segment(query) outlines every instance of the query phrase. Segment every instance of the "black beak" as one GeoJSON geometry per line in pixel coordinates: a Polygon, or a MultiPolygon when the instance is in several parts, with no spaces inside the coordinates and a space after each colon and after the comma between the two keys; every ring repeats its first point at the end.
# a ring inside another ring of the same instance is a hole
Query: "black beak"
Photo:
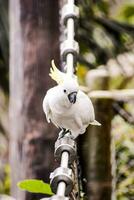
{"type": "Polygon", "coordinates": [[[72,102],[74,104],[76,101],[77,92],[73,92],[68,95],[68,98],[71,104],[72,102]]]}

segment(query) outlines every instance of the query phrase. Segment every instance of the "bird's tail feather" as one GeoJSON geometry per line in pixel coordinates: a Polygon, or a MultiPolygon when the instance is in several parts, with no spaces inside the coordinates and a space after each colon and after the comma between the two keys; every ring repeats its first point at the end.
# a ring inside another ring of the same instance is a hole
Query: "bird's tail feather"
{"type": "Polygon", "coordinates": [[[94,120],[95,121],[89,123],[92,125],[101,126],[101,125],[98,121],[94,120]]]}

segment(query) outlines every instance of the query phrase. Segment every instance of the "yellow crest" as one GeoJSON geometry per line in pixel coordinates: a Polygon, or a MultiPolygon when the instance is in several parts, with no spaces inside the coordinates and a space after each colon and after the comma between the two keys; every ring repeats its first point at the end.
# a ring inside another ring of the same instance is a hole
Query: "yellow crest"
{"type": "Polygon", "coordinates": [[[54,62],[54,60],[52,60],[51,62],[52,68],[51,66],[49,76],[54,80],[58,83],[56,84],[60,84],[63,83],[64,79],[66,75],[66,74],[60,71],[56,66],[54,62]]]}

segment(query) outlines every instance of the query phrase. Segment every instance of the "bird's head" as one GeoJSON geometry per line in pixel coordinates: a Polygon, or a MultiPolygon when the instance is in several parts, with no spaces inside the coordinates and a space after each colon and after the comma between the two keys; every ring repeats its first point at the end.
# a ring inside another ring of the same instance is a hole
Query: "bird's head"
{"type": "Polygon", "coordinates": [[[76,80],[72,78],[73,79],[69,79],[65,80],[64,81],[63,83],[59,85],[61,93],[62,93],[62,97],[67,104],[73,104],[75,103],[77,99],[77,95],[79,88],[78,84],[76,80]]]}

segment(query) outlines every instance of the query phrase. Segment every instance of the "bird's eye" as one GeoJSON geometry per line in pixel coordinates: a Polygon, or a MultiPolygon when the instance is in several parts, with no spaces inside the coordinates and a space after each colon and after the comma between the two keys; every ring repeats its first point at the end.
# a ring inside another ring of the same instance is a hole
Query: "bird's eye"
{"type": "Polygon", "coordinates": [[[64,88],[64,93],[66,93],[66,90],[64,88]]]}

